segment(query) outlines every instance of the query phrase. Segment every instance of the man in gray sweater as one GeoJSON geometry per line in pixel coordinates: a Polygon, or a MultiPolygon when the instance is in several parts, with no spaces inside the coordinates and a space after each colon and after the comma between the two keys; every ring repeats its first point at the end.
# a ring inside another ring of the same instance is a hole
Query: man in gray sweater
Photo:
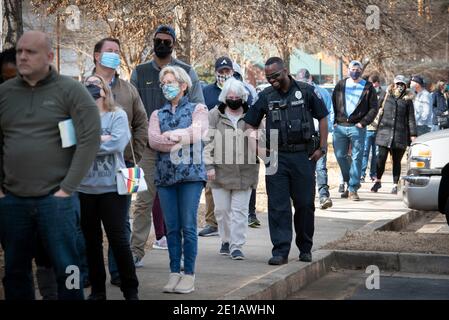
{"type": "MultiPolygon", "coordinates": [[[[172,57],[172,55],[176,41],[176,36],[175,31],[171,26],[161,25],[156,29],[153,40],[154,54],[153,58],[148,62],[138,65],[131,75],[131,82],[137,89],[144,105],[146,111],[149,119],[154,110],[158,109],[164,105],[167,101],[164,96],[160,87],[159,74],[162,68],[168,65],[181,67],[187,72],[192,81],[192,85],[188,92],[189,101],[195,103],[204,103],[203,95],[197,74],[191,66],[183,62],[172,57]]],[[[148,186],[148,191],[138,193],[135,206],[131,243],[131,248],[133,252],[136,267],[143,267],[142,260],[145,254],[145,245],[150,234],[151,222],[151,214],[156,193],[156,188],[154,184],[154,175],[157,157],[157,152],[147,145],[143,152],[142,158],[139,165],[144,171],[145,175],[145,179],[148,186]]],[[[161,211],[156,214],[162,215],[161,211]]]]}
{"type": "Polygon", "coordinates": [[[0,85],[0,238],[5,254],[5,276],[3,280],[6,299],[35,299],[32,281],[32,267],[31,263],[34,253],[35,238],[38,233],[45,249],[51,259],[58,279],[58,299],[84,299],[79,271],[80,259],[76,243],[79,224],[79,201],[75,191],[89,169],[96,155],[100,141],[100,121],[97,106],[85,88],[73,79],[58,74],[51,65],[54,55],[51,41],[47,35],[38,31],[28,31],[20,38],[17,45],[17,65],[19,76],[0,85]],[[73,129],[75,138],[68,145],[63,137],[73,129]]]}

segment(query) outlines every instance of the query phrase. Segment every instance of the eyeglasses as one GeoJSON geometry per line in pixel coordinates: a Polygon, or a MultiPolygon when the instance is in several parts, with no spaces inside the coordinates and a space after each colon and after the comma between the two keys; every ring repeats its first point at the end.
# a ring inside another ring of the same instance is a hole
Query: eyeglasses
{"type": "Polygon", "coordinates": [[[172,46],[172,40],[168,39],[164,39],[156,38],[154,39],[153,40],[155,45],[158,46],[162,44],[162,43],[166,46],[172,46]]]}
{"type": "Polygon", "coordinates": [[[88,78],[85,82],[86,85],[91,84],[95,85],[100,86],[102,87],[102,83],[100,79],[96,78],[88,78]]]}
{"type": "Polygon", "coordinates": [[[266,78],[269,82],[269,80],[273,80],[279,78],[281,75],[283,71],[284,70],[281,70],[277,72],[269,75],[266,75],[266,78]]]}
{"type": "Polygon", "coordinates": [[[179,84],[179,82],[175,81],[171,82],[169,82],[163,83],[161,82],[159,85],[160,88],[163,88],[165,84],[166,85],[175,84],[179,84]]]}

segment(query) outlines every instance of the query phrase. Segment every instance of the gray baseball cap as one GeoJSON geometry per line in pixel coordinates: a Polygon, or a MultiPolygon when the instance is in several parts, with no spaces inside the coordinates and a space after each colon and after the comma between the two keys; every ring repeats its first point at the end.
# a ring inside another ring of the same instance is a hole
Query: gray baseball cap
{"type": "Polygon", "coordinates": [[[394,82],[395,84],[400,83],[407,84],[406,78],[402,75],[396,75],[394,79],[394,82]]]}

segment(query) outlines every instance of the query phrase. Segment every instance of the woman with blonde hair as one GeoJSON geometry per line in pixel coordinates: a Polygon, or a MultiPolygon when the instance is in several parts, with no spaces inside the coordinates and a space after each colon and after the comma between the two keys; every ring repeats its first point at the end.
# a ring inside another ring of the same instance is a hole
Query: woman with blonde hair
{"type": "Polygon", "coordinates": [[[149,128],[149,143],[152,148],[158,151],[155,176],[155,184],[157,188],[167,231],[167,239],[170,262],[170,271],[169,280],[163,291],[167,293],[189,293],[195,290],[195,264],[197,253],[197,212],[201,194],[206,181],[206,172],[202,154],[203,147],[202,138],[207,133],[208,125],[208,111],[205,105],[190,102],[185,94],[192,84],[191,79],[183,68],[173,66],[167,66],[160,71],[159,78],[161,87],[167,103],[151,114],[149,128]],[[181,256],[184,256],[184,273],[181,274],[181,256]]]}
{"type": "Polygon", "coordinates": [[[86,242],[86,251],[89,270],[89,277],[92,288],[88,300],[106,300],[106,290],[105,286],[106,276],[104,262],[102,224],[116,260],[121,282],[120,288],[126,300],[138,300],[138,281],[129,242],[126,231],[126,220],[127,200],[126,195],[119,195],[117,191],[116,174],[117,169],[125,167],[124,156],[124,151],[130,139],[130,133],[126,112],[114,104],[114,100],[109,86],[101,76],[93,75],[85,80],[86,88],[96,102],[101,118],[101,143],[97,156],[88,173],[82,181],[78,189],[81,209],[81,226],[86,242]]]}

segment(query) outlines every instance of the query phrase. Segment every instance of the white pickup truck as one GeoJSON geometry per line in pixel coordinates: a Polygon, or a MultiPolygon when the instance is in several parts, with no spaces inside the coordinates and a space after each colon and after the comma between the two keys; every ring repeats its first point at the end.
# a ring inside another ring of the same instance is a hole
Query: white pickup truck
{"type": "Polygon", "coordinates": [[[402,186],[403,199],[405,203],[409,208],[417,210],[425,210],[438,211],[438,199],[439,189],[443,168],[449,164],[449,129],[445,129],[420,136],[413,142],[408,151],[407,166],[407,175],[402,178],[403,188],[402,186]]]}

